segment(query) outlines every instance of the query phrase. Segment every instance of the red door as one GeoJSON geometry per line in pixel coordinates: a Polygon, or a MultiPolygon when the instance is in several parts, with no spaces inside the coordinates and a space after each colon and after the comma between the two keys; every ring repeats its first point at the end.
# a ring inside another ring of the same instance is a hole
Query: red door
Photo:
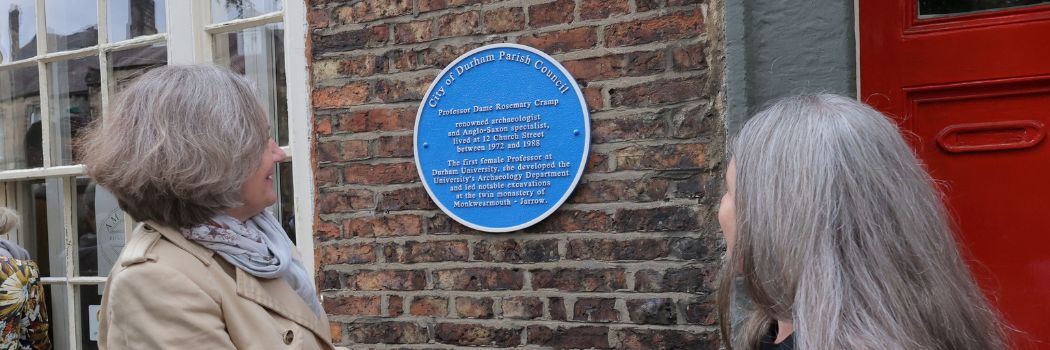
{"type": "Polygon", "coordinates": [[[860,99],[893,117],[904,130],[933,177],[941,181],[958,226],[966,256],[983,289],[1011,325],[1025,333],[1012,336],[1019,349],[1050,349],[1050,144],[1044,137],[1050,121],[1050,0],[859,0],[860,99]]]}

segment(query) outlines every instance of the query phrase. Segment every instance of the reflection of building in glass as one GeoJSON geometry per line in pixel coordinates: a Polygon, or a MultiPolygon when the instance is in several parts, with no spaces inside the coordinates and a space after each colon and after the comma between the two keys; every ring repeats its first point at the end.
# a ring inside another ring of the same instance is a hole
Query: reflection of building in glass
{"type": "Polygon", "coordinates": [[[130,0],[128,11],[129,24],[127,24],[128,28],[128,38],[131,38],[144,35],[149,35],[158,33],[156,26],[156,4],[154,0],[130,0]]]}

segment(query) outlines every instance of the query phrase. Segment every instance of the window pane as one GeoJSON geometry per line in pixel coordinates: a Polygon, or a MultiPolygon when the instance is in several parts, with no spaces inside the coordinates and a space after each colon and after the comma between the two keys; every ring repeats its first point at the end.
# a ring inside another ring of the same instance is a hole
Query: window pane
{"type": "Polygon", "coordinates": [[[96,45],[98,37],[97,5],[95,0],[46,0],[45,5],[45,20],[48,38],[48,52],[53,52],[77,49],[96,45]]]}
{"type": "Polygon", "coordinates": [[[6,63],[29,58],[37,55],[36,42],[36,0],[0,0],[0,10],[6,10],[6,14],[0,14],[0,62],[6,63]]]}
{"type": "Polygon", "coordinates": [[[959,15],[973,12],[993,10],[1024,6],[1050,3],[1050,0],[919,0],[919,11],[920,17],[930,17],[946,15],[959,15]]]}
{"type": "Polygon", "coordinates": [[[78,326],[80,329],[81,341],[81,350],[96,350],[99,348],[97,342],[98,337],[97,330],[97,317],[101,304],[103,285],[84,285],[78,287],[79,291],[79,319],[78,326]],[[95,324],[96,329],[92,329],[91,324],[95,324]]]}
{"type": "Polygon", "coordinates": [[[76,225],[74,229],[77,238],[78,264],[77,276],[108,276],[109,272],[124,246],[124,213],[119,209],[116,198],[102,187],[96,185],[94,181],[85,177],[77,179],[76,218],[76,225]]]}
{"type": "Polygon", "coordinates": [[[129,83],[149,70],[166,65],[167,54],[166,47],[162,44],[158,44],[152,46],[136,48],[125,50],[111,52],[109,55],[110,75],[109,81],[112,87],[111,91],[118,92],[129,83]]]}
{"type": "Polygon", "coordinates": [[[166,32],[166,21],[165,0],[111,0],[107,1],[108,37],[109,42],[116,42],[142,36],[166,32]]]}
{"type": "Polygon", "coordinates": [[[79,134],[95,117],[99,116],[100,106],[100,77],[98,56],[88,57],[52,63],[48,65],[48,70],[50,82],[50,113],[52,136],[51,150],[53,165],[71,165],[79,162],[79,155],[73,153],[72,142],[79,134]]]}
{"type": "Polygon", "coordinates": [[[275,140],[282,146],[288,144],[287,105],[287,96],[283,41],[283,25],[279,23],[250,28],[243,31],[215,35],[214,50],[216,64],[228,67],[235,72],[245,75],[254,82],[260,99],[266,108],[271,122],[275,140]]]}
{"type": "Polygon", "coordinates": [[[217,23],[237,19],[254,17],[282,9],[282,5],[281,0],[212,0],[212,23],[217,23]]]}
{"type": "Polygon", "coordinates": [[[273,212],[277,217],[291,240],[295,242],[296,238],[295,225],[294,194],[293,187],[292,166],[292,162],[282,162],[277,165],[277,178],[275,182],[279,199],[275,205],[273,212]]]}
{"type": "Polygon", "coordinates": [[[69,341],[68,320],[69,309],[67,307],[67,301],[66,294],[69,288],[64,284],[54,284],[52,285],[45,285],[45,298],[47,301],[47,311],[49,318],[49,335],[52,345],[52,349],[71,349],[71,345],[69,341]]]}
{"type": "Polygon", "coordinates": [[[38,70],[34,64],[28,67],[0,70],[0,170],[22,169],[42,166],[42,149],[40,104],[38,70]]]}

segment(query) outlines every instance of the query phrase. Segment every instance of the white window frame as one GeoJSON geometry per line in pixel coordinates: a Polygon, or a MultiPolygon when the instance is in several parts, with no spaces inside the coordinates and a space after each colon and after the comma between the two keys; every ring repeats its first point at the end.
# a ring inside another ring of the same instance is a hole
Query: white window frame
{"type": "MultiPolygon", "coordinates": [[[[51,153],[52,143],[50,100],[51,81],[47,68],[49,63],[83,57],[98,57],[101,76],[101,108],[108,112],[110,76],[108,54],[113,51],[162,44],[166,46],[168,64],[213,63],[214,35],[236,31],[267,24],[284,22],[284,57],[287,87],[288,145],[281,147],[295,163],[292,167],[296,238],[296,244],[306,270],[314,277],[313,207],[314,185],[311,162],[312,133],[310,87],[306,47],[307,34],[306,3],[300,0],[282,0],[282,10],[248,18],[211,24],[211,0],[167,0],[165,4],[167,27],[166,32],[110,43],[108,39],[107,0],[97,0],[98,30],[98,45],[48,54],[45,15],[45,0],[35,0],[36,9],[37,55],[32,58],[1,64],[0,69],[12,69],[36,66],[38,70],[43,166],[39,168],[0,171],[0,205],[9,206],[18,202],[17,183],[30,180],[56,178],[63,179],[61,207],[64,226],[65,276],[47,276],[40,279],[45,285],[64,285],[68,290],[65,300],[52,300],[65,305],[63,310],[49,310],[53,319],[61,311],[68,322],[63,328],[69,332],[65,335],[55,334],[55,345],[66,345],[71,349],[80,349],[81,331],[87,331],[88,325],[78,325],[81,311],[75,307],[79,294],[77,285],[102,285],[107,277],[93,276],[76,276],[76,255],[73,224],[75,217],[76,178],[85,174],[83,165],[53,166],[51,153]]],[[[133,220],[125,214],[125,242],[133,231],[133,220]]],[[[19,228],[9,239],[22,243],[22,234],[19,228]]],[[[44,276],[51,271],[41,271],[44,276]]]]}

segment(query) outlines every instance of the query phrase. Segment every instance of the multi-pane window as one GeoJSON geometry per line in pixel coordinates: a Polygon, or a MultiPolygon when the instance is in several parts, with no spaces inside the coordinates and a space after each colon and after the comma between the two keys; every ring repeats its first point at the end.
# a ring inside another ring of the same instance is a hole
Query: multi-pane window
{"type": "MultiPolygon", "coordinates": [[[[47,295],[53,343],[56,349],[97,349],[97,311],[105,279],[135,223],[120,210],[114,197],[84,175],[75,141],[88,123],[107,116],[107,107],[128,83],[150,69],[170,64],[212,63],[228,67],[253,81],[270,117],[274,137],[290,156],[304,158],[308,151],[307,127],[309,110],[306,103],[304,2],[300,1],[264,0],[0,0],[0,204],[20,212],[24,224],[7,238],[23,244],[40,266],[47,295]],[[287,55],[286,46],[299,50],[287,55]]],[[[310,232],[310,219],[295,221],[295,217],[312,217],[310,172],[289,161],[277,165],[279,202],[271,208],[300,247],[306,265],[312,269],[312,237],[295,232],[310,232]],[[293,183],[293,172],[302,180],[293,183]]]]}

